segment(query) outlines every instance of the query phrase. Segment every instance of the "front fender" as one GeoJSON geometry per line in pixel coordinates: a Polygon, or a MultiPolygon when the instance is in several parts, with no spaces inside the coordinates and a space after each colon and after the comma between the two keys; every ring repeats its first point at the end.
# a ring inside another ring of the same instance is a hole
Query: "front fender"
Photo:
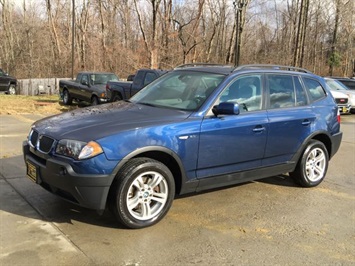
{"type": "Polygon", "coordinates": [[[187,176],[185,168],[183,163],[178,155],[173,151],[165,147],[159,146],[148,146],[136,150],[132,152],[126,156],[120,161],[112,172],[112,176],[116,176],[119,171],[127,162],[133,158],[140,157],[148,157],[154,159],[163,163],[170,169],[173,174],[176,184],[177,194],[183,194],[188,193],[195,192],[199,181],[194,177],[196,177],[194,173],[191,172],[192,176],[187,176]],[[177,164],[178,169],[175,168],[177,164]],[[167,163],[167,159],[170,161],[167,163]]]}

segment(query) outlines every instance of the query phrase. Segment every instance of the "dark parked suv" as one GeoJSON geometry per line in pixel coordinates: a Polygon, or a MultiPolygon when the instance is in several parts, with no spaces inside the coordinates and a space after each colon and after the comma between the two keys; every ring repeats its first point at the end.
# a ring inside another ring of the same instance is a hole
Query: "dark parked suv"
{"type": "Polygon", "coordinates": [[[323,79],[303,69],[279,66],[251,65],[235,68],[228,66],[195,64],[181,66],[159,78],[140,91],[128,101],[122,101],[78,110],[51,117],[35,122],[23,147],[28,177],[47,190],[73,203],[100,211],[109,206],[119,222],[130,228],[141,228],[155,224],[166,215],[175,196],[287,173],[301,186],[312,187],[320,184],[326,175],[329,161],[339,148],[342,137],[338,108],[331,95],[327,90],[323,79]]]}
{"type": "Polygon", "coordinates": [[[16,94],[17,79],[8,75],[8,74],[1,69],[0,70],[0,92],[6,92],[4,93],[9,94],[13,95],[16,94]]]}

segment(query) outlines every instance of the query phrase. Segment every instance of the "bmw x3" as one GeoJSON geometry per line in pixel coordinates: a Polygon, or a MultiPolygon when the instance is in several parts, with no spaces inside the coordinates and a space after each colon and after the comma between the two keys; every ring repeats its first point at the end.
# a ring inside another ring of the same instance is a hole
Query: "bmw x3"
{"type": "Polygon", "coordinates": [[[27,176],[48,191],[76,204],[102,212],[107,208],[111,210],[119,222],[130,228],[143,228],[157,223],[166,215],[175,196],[264,178],[287,173],[302,187],[316,187],[325,178],[329,161],[338,150],[341,142],[340,117],[337,105],[327,89],[324,79],[304,69],[287,66],[265,65],[248,65],[237,67],[208,64],[189,64],[178,67],[151,83],[129,100],[84,108],[39,120],[32,125],[27,139],[23,144],[24,159],[27,167],[27,176]]]}

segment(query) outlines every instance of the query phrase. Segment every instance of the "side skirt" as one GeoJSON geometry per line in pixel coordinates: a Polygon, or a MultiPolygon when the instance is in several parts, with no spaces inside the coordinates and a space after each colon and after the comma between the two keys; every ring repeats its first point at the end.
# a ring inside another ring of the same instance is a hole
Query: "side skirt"
{"type": "Polygon", "coordinates": [[[294,162],[290,162],[285,164],[268,167],[250,170],[234,173],[223,175],[216,176],[203,179],[200,179],[196,191],[197,192],[209,189],[227,186],[246,182],[265,178],[281,174],[290,172],[294,170],[296,165],[294,162]]]}

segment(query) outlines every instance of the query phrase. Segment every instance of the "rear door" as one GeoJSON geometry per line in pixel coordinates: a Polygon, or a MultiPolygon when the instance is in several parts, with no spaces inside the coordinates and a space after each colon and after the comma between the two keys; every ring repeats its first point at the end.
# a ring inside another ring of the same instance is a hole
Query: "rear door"
{"type": "Polygon", "coordinates": [[[312,125],[316,118],[314,112],[309,104],[309,100],[302,85],[299,75],[279,74],[266,74],[265,77],[267,93],[267,112],[269,123],[269,127],[268,138],[265,151],[265,157],[262,162],[263,166],[269,166],[284,163],[290,160],[300,147],[304,141],[311,133],[312,125]]]}

